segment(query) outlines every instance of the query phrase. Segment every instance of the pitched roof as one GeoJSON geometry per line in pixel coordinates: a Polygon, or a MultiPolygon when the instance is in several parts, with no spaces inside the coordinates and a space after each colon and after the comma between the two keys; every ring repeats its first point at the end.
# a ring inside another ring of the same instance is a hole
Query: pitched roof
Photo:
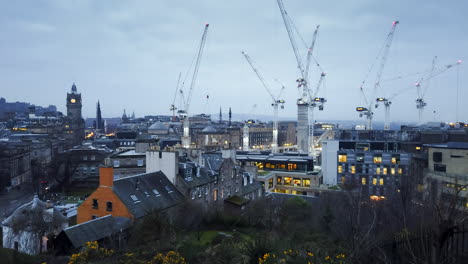
{"type": "Polygon", "coordinates": [[[66,235],[74,247],[78,248],[82,246],[87,242],[92,241],[96,241],[110,236],[114,233],[126,228],[130,226],[130,221],[128,218],[120,217],[113,217],[110,215],[108,215],[89,221],[64,229],[63,231],[66,235]]]}
{"type": "Polygon", "coordinates": [[[197,177],[196,171],[195,173],[193,172],[194,168],[195,165],[194,165],[187,163],[179,163],[179,176],[184,180],[182,181],[187,187],[191,188],[204,185],[215,181],[216,179],[212,173],[206,167],[202,167],[199,169],[200,173],[197,177]],[[187,175],[187,171],[189,171],[192,173],[189,175],[187,175]]]}
{"type": "Polygon", "coordinates": [[[223,163],[222,153],[204,153],[203,156],[206,162],[206,167],[207,167],[212,170],[217,171],[220,169],[223,163]]]}
{"type": "Polygon", "coordinates": [[[58,209],[54,207],[50,207],[44,202],[39,199],[37,195],[35,195],[32,201],[25,204],[16,209],[11,216],[4,220],[2,223],[3,226],[13,227],[15,225],[20,226],[22,230],[26,231],[30,231],[42,226],[44,224],[48,224],[50,230],[58,228],[63,224],[68,223],[68,219],[60,213],[58,209]]]}
{"type": "Polygon", "coordinates": [[[204,128],[201,132],[206,133],[216,133],[218,132],[215,128],[211,126],[208,126],[204,128]]]}
{"type": "Polygon", "coordinates": [[[157,172],[148,173],[122,178],[114,181],[113,191],[127,207],[129,211],[133,214],[135,218],[140,218],[155,210],[158,211],[171,207],[181,202],[185,198],[167,178],[163,172],[159,171],[157,172]]]}
{"type": "Polygon", "coordinates": [[[149,127],[148,130],[163,130],[168,131],[166,130],[170,129],[161,122],[159,121],[157,122],[156,122],[149,127]]]}

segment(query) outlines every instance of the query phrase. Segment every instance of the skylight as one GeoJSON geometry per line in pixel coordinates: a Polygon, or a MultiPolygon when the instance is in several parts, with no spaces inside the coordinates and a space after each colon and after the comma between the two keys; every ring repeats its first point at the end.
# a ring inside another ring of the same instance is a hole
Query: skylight
{"type": "Polygon", "coordinates": [[[139,200],[136,195],[130,195],[131,199],[136,203],[140,201],[139,200]]]}
{"type": "Polygon", "coordinates": [[[155,189],[152,190],[153,192],[156,196],[160,196],[160,193],[155,189]]]}

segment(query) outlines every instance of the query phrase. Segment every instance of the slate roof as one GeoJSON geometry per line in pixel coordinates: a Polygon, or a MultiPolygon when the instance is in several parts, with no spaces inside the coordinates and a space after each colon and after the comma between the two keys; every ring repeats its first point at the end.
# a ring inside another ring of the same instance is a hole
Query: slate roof
{"type": "Polygon", "coordinates": [[[133,214],[135,218],[140,218],[155,210],[158,211],[174,206],[183,201],[184,197],[177,189],[167,178],[163,172],[160,171],[156,172],[148,173],[122,178],[114,181],[113,191],[127,207],[129,211],[133,214]]]}
{"type": "Polygon", "coordinates": [[[66,235],[74,247],[78,248],[82,246],[87,242],[92,241],[97,241],[110,236],[114,233],[127,228],[130,226],[130,219],[122,217],[113,217],[110,215],[108,215],[89,221],[64,229],[63,231],[66,235]]]}
{"type": "Polygon", "coordinates": [[[166,131],[170,129],[161,122],[159,121],[157,122],[156,122],[149,127],[148,130],[164,130],[166,131]]]}
{"type": "Polygon", "coordinates": [[[220,153],[206,153],[202,155],[205,160],[205,166],[212,170],[217,171],[220,169],[223,163],[222,154],[220,153]]]}
{"type": "Polygon", "coordinates": [[[207,170],[206,167],[202,168],[200,168],[200,175],[198,176],[195,174],[197,173],[192,171],[196,170],[193,165],[192,165],[188,163],[179,163],[179,174],[183,179],[184,184],[188,187],[191,188],[204,185],[214,181],[216,180],[215,176],[210,172],[212,171],[207,170]],[[188,175],[186,175],[186,169],[188,170],[192,170],[191,177],[188,177],[188,175]],[[186,168],[183,167],[186,166],[186,168]]]}
{"type": "Polygon", "coordinates": [[[254,181],[253,182],[251,185],[250,183],[245,186],[242,186],[241,190],[241,194],[239,195],[245,195],[249,193],[251,193],[258,190],[258,189],[262,188],[260,182],[254,181]]]}

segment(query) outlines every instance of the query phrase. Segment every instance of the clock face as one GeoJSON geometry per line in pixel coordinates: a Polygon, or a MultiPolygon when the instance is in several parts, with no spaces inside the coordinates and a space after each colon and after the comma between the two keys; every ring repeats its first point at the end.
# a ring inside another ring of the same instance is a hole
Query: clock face
{"type": "Polygon", "coordinates": [[[72,103],[75,103],[76,101],[77,100],[73,98],[69,101],[72,103]]]}

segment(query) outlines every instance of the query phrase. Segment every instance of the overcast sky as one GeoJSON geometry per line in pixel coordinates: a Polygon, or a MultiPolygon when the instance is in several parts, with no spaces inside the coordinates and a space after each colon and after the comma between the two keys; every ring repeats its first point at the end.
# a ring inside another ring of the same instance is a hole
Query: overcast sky
{"type": "MultiPolygon", "coordinates": [[[[65,112],[66,94],[74,81],[83,97],[83,116],[94,117],[96,102],[100,100],[104,118],[120,116],[124,108],[138,116],[150,114],[169,114],[179,72],[185,76],[199,44],[205,22],[210,24],[206,45],[190,109],[192,113],[218,113],[220,105],[226,113],[231,106],[234,113],[249,113],[256,103],[256,114],[272,114],[270,98],[241,54],[245,50],[260,66],[260,70],[276,94],[280,86],[272,79],[277,79],[287,87],[283,97],[286,102],[285,109],[280,112],[281,117],[295,117],[298,92],[295,81],[298,77],[296,63],[278,7],[275,0],[247,0],[227,1],[211,0],[185,1],[57,0],[1,1],[0,13],[0,96],[10,101],[25,101],[44,106],[53,104],[65,112]]],[[[433,56],[438,56],[437,66],[441,67],[459,60],[468,61],[468,1],[417,0],[413,1],[345,0],[339,1],[283,0],[287,10],[305,41],[310,43],[315,25],[321,24],[314,54],[327,73],[325,84],[319,94],[329,99],[324,110],[318,114],[317,119],[359,119],[354,107],[364,104],[359,87],[389,32],[393,20],[400,20],[382,79],[386,79],[429,70],[433,56]]],[[[456,118],[457,84],[457,70],[459,78],[459,120],[468,120],[468,111],[464,107],[468,98],[468,67],[462,64],[432,80],[425,99],[428,103],[425,114],[426,120],[441,120],[452,121],[456,118]]],[[[416,121],[418,116],[415,105],[416,91],[411,85],[422,76],[412,75],[406,78],[382,83],[383,95],[389,97],[399,90],[408,90],[393,98],[391,114],[393,120],[416,121]]],[[[311,73],[313,87],[317,81],[320,71],[312,66],[311,73]]],[[[383,120],[383,108],[377,108],[375,120],[383,120]]],[[[370,85],[375,79],[374,72],[368,79],[370,85]]],[[[305,53],[306,49],[299,39],[301,52],[305,53]]],[[[189,87],[190,75],[184,87],[189,87]]],[[[371,86],[365,92],[371,94],[371,86]]]]}

